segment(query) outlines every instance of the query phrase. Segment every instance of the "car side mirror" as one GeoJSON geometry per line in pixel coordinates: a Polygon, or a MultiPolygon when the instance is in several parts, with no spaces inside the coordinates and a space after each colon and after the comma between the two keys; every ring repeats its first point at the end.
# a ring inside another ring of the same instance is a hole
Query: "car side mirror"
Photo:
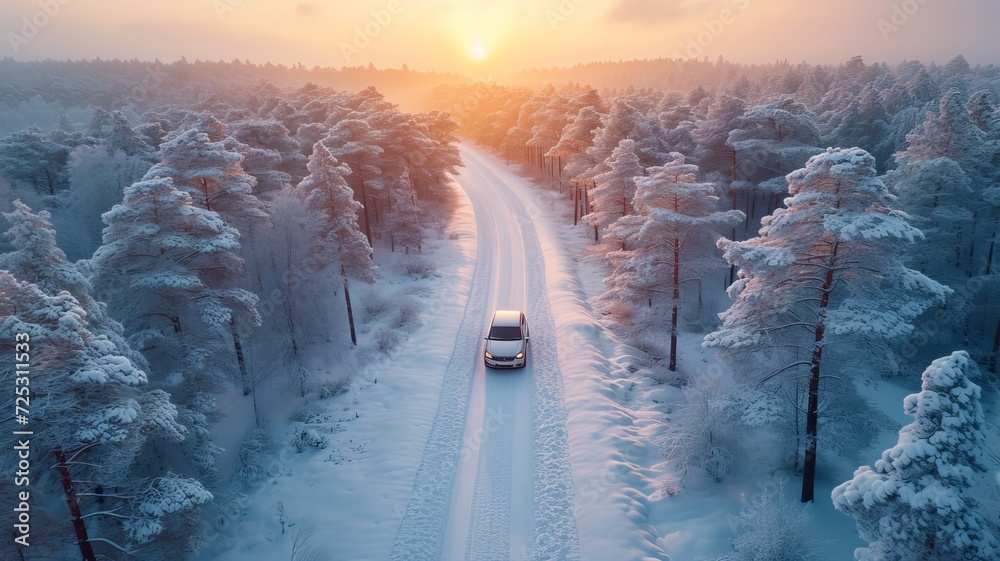
{"type": "Polygon", "coordinates": [[[488,340],[489,338],[485,336],[483,338],[484,340],[488,340]]]}

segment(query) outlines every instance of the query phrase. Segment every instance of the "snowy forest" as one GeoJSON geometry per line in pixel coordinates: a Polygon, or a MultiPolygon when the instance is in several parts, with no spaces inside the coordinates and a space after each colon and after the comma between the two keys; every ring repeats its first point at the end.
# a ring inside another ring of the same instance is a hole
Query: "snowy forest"
{"type": "MultiPolygon", "coordinates": [[[[861,536],[872,543],[857,559],[993,559],[997,553],[1000,498],[995,416],[1000,329],[1000,277],[996,260],[1000,211],[1000,68],[971,66],[960,54],[944,66],[867,64],[858,56],[837,67],[786,64],[746,67],[723,62],[659,61],[593,65],[551,72],[560,77],[606,77],[632,68],[638,83],[690,83],[686,91],[634,87],[600,92],[577,83],[533,89],[484,83],[437,89],[441,103],[459,118],[461,133],[530,171],[540,182],[566,193],[573,220],[594,228],[590,253],[605,263],[609,272],[596,305],[629,340],[665,368],[661,380],[684,388],[683,397],[669,408],[660,449],[679,471],[696,468],[716,481],[745,476],[747,467],[802,477],[801,502],[829,499],[814,495],[815,474],[824,462],[873,462],[859,454],[893,423],[874,403],[880,379],[913,380],[923,369],[921,392],[906,397],[905,412],[916,419],[900,431],[899,443],[832,492],[835,508],[856,518],[861,536]],[[701,355],[690,342],[714,350],[718,367],[697,371],[701,355]]],[[[811,559],[818,555],[790,525],[780,530],[757,519],[777,505],[750,505],[753,519],[727,559],[811,559]]],[[[550,73],[524,72],[522,79],[544,80],[550,73]]]]}
{"type": "MultiPolygon", "coordinates": [[[[373,252],[396,252],[404,256],[396,263],[414,275],[428,275],[432,266],[419,257],[426,231],[440,231],[450,214],[452,196],[446,178],[461,164],[453,134],[458,125],[444,112],[405,114],[372,87],[352,93],[306,84],[291,90],[260,82],[237,100],[219,94],[240,85],[220,79],[212,93],[160,89],[123,106],[106,106],[115,82],[99,81],[104,71],[127,77],[133,66],[128,63],[79,63],[74,71],[108,87],[72,93],[83,106],[70,107],[52,84],[24,103],[42,113],[51,108],[59,123],[49,130],[29,125],[0,139],[0,172],[6,235],[0,258],[4,352],[12,352],[16,333],[40,342],[30,356],[37,375],[31,378],[32,451],[40,465],[52,465],[57,450],[66,455],[90,533],[117,550],[150,559],[174,559],[192,547],[200,509],[235,480],[252,485],[269,475],[263,424],[273,394],[340,393],[360,364],[343,353],[357,344],[389,352],[416,313],[413,303],[401,302],[392,326],[359,341],[351,311],[350,287],[377,282],[373,252]],[[223,450],[210,433],[221,420],[215,401],[235,388],[252,403],[253,416],[237,423],[249,427],[234,464],[221,472],[216,460],[223,450]],[[310,364],[315,347],[323,347],[335,364],[310,364]]],[[[73,559],[72,551],[54,547],[70,543],[59,479],[50,469],[37,477],[46,502],[34,515],[33,538],[54,550],[36,558],[73,559]]],[[[58,83],[61,72],[46,70],[47,64],[8,63],[8,92],[40,76],[58,83]]],[[[16,487],[3,485],[4,500],[14,501],[16,487]]],[[[16,466],[18,457],[7,450],[4,465],[16,466]]],[[[21,106],[11,93],[9,112],[21,106]]]]}
{"type": "MultiPolygon", "coordinates": [[[[620,462],[643,495],[629,515],[662,536],[698,531],[678,505],[724,503],[701,559],[770,561],[828,559],[826,542],[839,541],[860,560],[994,560],[1000,556],[1000,437],[996,421],[1000,319],[1000,66],[973,66],[959,55],[945,65],[867,63],[858,56],[839,65],[678,61],[608,63],[600,75],[586,68],[527,71],[508,84],[405,70],[325,71],[234,63],[0,62],[0,350],[0,376],[11,389],[30,356],[31,548],[17,548],[16,512],[5,506],[5,559],[127,559],[219,559],[258,495],[305,470],[281,455],[328,455],[334,433],[369,421],[354,410],[406,349],[446,313],[426,295],[451,281],[436,253],[462,237],[451,229],[466,218],[455,177],[465,172],[460,145],[475,146],[530,182],[548,221],[583,274],[588,308],[616,342],[630,360],[610,390],[641,427],[633,437],[654,453],[620,462]],[[340,421],[329,431],[312,420],[323,403],[340,421]]],[[[339,559],[330,543],[356,538],[328,526],[311,533],[279,502],[261,507],[285,559],[339,559]]],[[[647,559],[683,559],[665,536],[648,546],[647,559]]],[[[601,558],[572,548],[549,556],[542,543],[528,559],[601,558]]],[[[3,477],[18,470],[17,449],[4,446],[3,477]]],[[[22,486],[3,484],[0,502],[17,506],[22,486]]],[[[545,335],[534,325],[531,351],[542,355],[545,335]]],[[[606,488],[585,488],[576,480],[577,503],[606,488]]],[[[273,559],[265,546],[239,559],[273,559]]],[[[403,527],[419,495],[403,507],[403,527]]],[[[581,395],[566,378],[566,396],[581,395]]],[[[13,412],[15,394],[0,399],[13,412]]],[[[328,504],[349,514],[352,504],[328,504]]]]}

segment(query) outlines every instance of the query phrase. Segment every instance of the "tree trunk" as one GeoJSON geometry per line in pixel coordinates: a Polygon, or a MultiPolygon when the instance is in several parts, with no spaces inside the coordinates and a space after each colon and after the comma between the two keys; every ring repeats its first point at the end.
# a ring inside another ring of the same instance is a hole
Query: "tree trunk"
{"type": "Polygon", "coordinates": [[[348,279],[344,276],[344,290],[351,337],[352,345],[356,346],[357,340],[354,321],[351,301],[349,293],[349,284],[348,279]]]}
{"type": "Polygon", "coordinates": [[[52,176],[50,170],[46,167],[45,172],[46,170],[46,177],[50,195],[53,196],[55,195],[54,188],[54,184],[52,176]]]}
{"type": "Polygon", "coordinates": [[[234,348],[242,381],[244,396],[250,395],[251,391],[248,372],[240,339],[235,323],[235,318],[231,315],[230,320],[230,325],[234,348]]]}
{"type": "Polygon", "coordinates": [[[254,376],[251,376],[249,379],[251,390],[251,395],[256,427],[261,429],[261,423],[260,410],[256,390],[256,380],[254,376]]]}
{"type": "Polygon", "coordinates": [[[793,469],[796,475],[801,475],[799,462],[801,439],[801,432],[800,415],[798,414],[798,410],[800,402],[800,386],[799,381],[796,381],[795,386],[795,398],[794,402],[795,410],[794,421],[795,443],[793,455],[793,469]]]}
{"type": "Polygon", "coordinates": [[[985,273],[988,277],[991,273],[992,263],[996,241],[991,241],[991,242],[987,258],[985,273]]]}
{"type": "Polygon", "coordinates": [[[369,246],[373,247],[373,243],[368,206],[368,201],[366,193],[366,185],[363,179],[360,182],[363,213],[365,224],[365,232],[369,246]]]}
{"type": "Polygon", "coordinates": [[[200,181],[202,186],[202,190],[204,194],[205,200],[205,210],[213,211],[210,204],[210,198],[209,187],[206,179],[202,178],[200,181]]]}
{"type": "Polygon", "coordinates": [[[837,246],[836,241],[833,246],[833,251],[824,282],[818,311],[819,317],[816,327],[810,373],[806,429],[806,447],[804,456],[803,479],[801,502],[812,502],[814,498],[814,490],[817,449],[818,409],[818,400],[820,377],[820,371],[823,347],[823,339],[825,331],[825,315],[829,302],[829,298],[834,279],[833,263],[837,253],[837,246]]]}
{"type": "Polygon", "coordinates": [[[673,255],[673,283],[671,324],[670,347],[669,370],[676,371],[677,346],[678,324],[679,288],[679,239],[675,236],[674,240],[673,255]]]}
{"type": "Polygon", "coordinates": [[[1000,317],[998,317],[997,329],[996,329],[992,352],[989,363],[989,371],[994,374],[997,374],[997,370],[998,354],[1000,354],[1000,317]]]}
{"type": "Polygon", "coordinates": [[[76,494],[68,467],[66,463],[66,458],[60,446],[53,451],[57,460],[56,469],[59,475],[63,487],[67,505],[71,516],[79,547],[84,561],[96,561],[96,557],[89,539],[76,494]]]}
{"type": "Polygon", "coordinates": [[[573,195],[574,213],[574,225],[577,225],[579,216],[578,217],[579,203],[579,185],[574,185],[573,195]]]}

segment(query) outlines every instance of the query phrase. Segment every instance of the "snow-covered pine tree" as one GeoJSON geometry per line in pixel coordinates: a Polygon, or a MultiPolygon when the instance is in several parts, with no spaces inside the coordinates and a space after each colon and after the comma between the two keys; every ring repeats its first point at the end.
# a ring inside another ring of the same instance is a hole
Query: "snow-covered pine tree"
{"type": "Polygon", "coordinates": [[[406,253],[421,251],[425,235],[421,217],[425,214],[417,197],[416,191],[412,188],[409,173],[404,170],[404,175],[398,182],[394,195],[396,201],[388,220],[388,226],[393,248],[399,247],[406,253]]]}
{"type": "MultiPolygon", "coordinates": [[[[378,136],[366,121],[359,119],[344,119],[332,128],[322,142],[330,155],[349,167],[351,174],[340,174],[354,193],[354,198],[362,206],[351,206],[355,211],[362,210],[365,232],[369,247],[373,244],[372,229],[373,217],[369,211],[369,195],[377,193],[382,189],[381,178],[383,171],[379,164],[380,158],[384,151],[378,144],[378,136]]],[[[321,156],[318,161],[328,159],[321,156]]]]}
{"type": "MultiPolygon", "coordinates": [[[[0,272],[0,351],[13,357],[15,349],[31,356],[30,395],[32,453],[51,462],[56,449],[60,449],[73,460],[72,469],[91,537],[119,541],[121,511],[100,503],[126,504],[119,510],[127,512],[136,505],[115,495],[113,489],[144,488],[137,466],[144,443],[150,438],[162,439],[174,445],[185,438],[185,428],[179,423],[177,410],[166,391],[145,389],[148,376],[128,359],[128,351],[105,336],[90,330],[86,312],[73,295],[65,291],[51,296],[32,283],[21,281],[5,271],[0,272]],[[27,346],[15,348],[15,342],[23,342],[27,346]],[[110,510],[110,517],[100,516],[110,510]]],[[[61,492],[55,480],[41,477],[36,480],[53,494],[61,492]]],[[[191,509],[195,504],[179,505],[172,512],[191,509]]],[[[165,511],[156,515],[157,520],[170,513],[165,511]]],[[[191,485],[205,492],[196,480],[191,485]]],[[[141,541],[147,541],[157,532],[152,532],[141,541]]]]}
{"type": "Polygon", "coordinates": [[[112,115],[112,122],[108,128],[107,135],[103,141],[106,150],[110,156],[119,150],[128,156],[132,156],[153,162],[153,148],[133,127],[121,111],[115,111],[112,115]]]}
{"type": "Polygon", "coordinates": [[[407,162],[407,172],[413,188],[423,200],[431,202],[441,202],[447,200],[450,189],[446,180],[447,174],[457,174],[457,168],[463,166],[458,148],[454,145],[456,141],[455,134],[459,125],[449,114],[439,111],[433,111],[429,113],[415,115],[415,119],[421,132],[429,141],[425,146],[425,152],[422,156],[426,167],[418,168],[407,162]]]}
{"type": "Polygon", "coordinates": [[[747,108],[744,100],[725,94],[719,96],[710,108],[706,117],[698,121],[692,134],[697,146],[693,157],[703,172],[718,172],[731,182],[737,179],[737,165],[736,150],[727,143],[730,131],[735,128],[747,108]]]}
{"type": "MultiPolygon", "coordinates": [[[[254,168],[262,173],[268,171],[282,175],[286,174],[290,177],[287,181],[294,185],[305,175],[306,157],[301,153],[301,148],[285,126],[279,121],[263,119],[247,119],[230,123],[227,131],[230,136],[241,143],[248,145],[252,151],[273,151],[278,153],[278,162],[274,167],[266,170],[260,167],[254,168]]],[[[245,162],[244,167],[248,173],[254,174],[250,169],[250,165],[245,162]]]]}
{"type": "Polygon", "coordinates": [[[292,179],[289,174],[278,169],[281,162],[281,156],[279,152],[273,149],[256,147],[241,142],[233,137],[228,137],[224,142],[227,149],[237,152],[243,156],[242,166],[244,171],[255,178],[254,196],[265,196],[281,190],[291,184],[292,179]]]}
{"type": "Polygon", "coordinates": [[[861,466],[852,479],[837,486],[832,493],[833,504],[840,511],[856,519],[860,536],[870,544],[855,551],[855,558],[861,561],[955,560],[988,561],[1000,556],[1000,543],[994,533],[996,522],[987,521],[977,509],[977,499],[970,492],[979,480],[989,477],[984,432],[986,423],[980,402],[981,388],[969,379],[976,375],[977,367],[964,350],[933,361],[923,373],[920,393],[908,395],[904,401],[904,412],[915,420],[900,430],[898,443],[884,452],[873,468],[861,466]]]}
{"type": "Polygon", "coordinates": [[[783,176],[800,167],[811,157],[822,151],[819,131],[813,114],[791,96],[783,96],[771,102],[747,109],[743,115],[735,121],[726,143],[734,151],[736,178],[740,181],[732,187],[747,189],[745,211],[749,219],[753,220],[765,213],[757,211],[758,206],[765,206],[768,213],[777,207],[786,187],[783,176]]]}
{"type": "Polygon", "coordinates": [[[950,329],[976,358],[989,354],[1000,327],[995,318],[1000,307],[996,294],[997,270],[993,265],[1000,224],[1000,190],[993,186],[1000,178],[995,163],[1000,160],[1000,143],[989,140],[989,134],[978,127],[959,89],[951,89],[940,99],[937,112],[929,112],[921,126],[906,137],[909,144],[906,150],[895,155],[899,167],[886,175],[885,182],[899,197],[901,208],[914,217],[914,224],[923,229],[927,236],[926,248],[908,253],[909,262],[937,280],[958,287],[978,287],[949,302],[950,329]]]}
{"type": "Polygon", "coordinates": [[[571,177],[576,177],[594,164],[582,156],[589,147],[593,145],[594,133],[601,125],[602,116],[593,106],[587,106],[580,109],[576,115],[562,130],[557,144],[546,153],[547,157],[563,158],[567,174],[571,177]],[[575,166],[570,167],[571,159],[575,166]]]}
{"type": "Polygon", "coordinates": [[[590,179],[607,171],[607,164],[613,153],[623,139],[632,138],[636,143],[633,150],[643,167],[652,167],[664,161],[671,150],[666,144],[666,135],[655,116],[648,116],[644,110],[652,111],[653,107],[648,107],[653,100],[637,94],[616,98],[612,103],[608,114],[602,118],[602,126],[595,131],[592,145],[586,149],[584,155],[574,162],[595,162],[588,170],[574,176],[583,179],[590,179]]]}
{"type": "MultiPolygon", "coordinates": [[[[192,127],[182,131],[160,147],[162,162],[150,168],[143,180],[169,176],[173,181],[174,187],[186,191],[195,205],[218,214],[227,225],[236,229],[243,242],[234,249],[242,258],[242,247],[252,245],[255,233],[266,228],[267,214],[263,203],[252,193],[257,180],[242,169],[244,156],[226,147],[226,126],[207,111],[195,116],[192,127]]],[[[228,315],[231,340],[242,378],[247,379],[246,367],[238,334],[244,315],[228,315]]],[[[251,324],[257,325],[256,312],[250,316],[251,324]]],[[[238,280],[230,288],[244,284],[238,280]]],[[[244,270],[242,262],[238,270],[241,274],[244,270]]]]}
{"type": "Polygon", "coordinates": [[[195,206],[217,213],[230,226],[245,234],[249,232],[252,223],[266,217],[263,205],[252,193],[256,180],[242,169],[243,156],[235,151],[228,150],[222,140],[215,141],[211,139],[225,134],[225,126],[206,114],[197,126],[181,132],[160,147],[162,161],[151,168],[142,180],[151,180],[159,177],[172,179],[175,188],[188,192],[195,206]]]}
{"type": "Polygon", "coordinates": [[[354,193],[344,178],[352,172],[346,164],[340,164],[323,141],[315,143],[308,165],[309,174],[297,187],[309,206],[323,213],[325,219],[317,243],[317,252],[326,259],[330,259],[343,278],[351,330],[352,342],[356,344],[356,339],[349,296],[349,279],[370,283],[375,282],[376,268],[371,258],[372,252],[371,247],[359,229],[357,211],[362,205],[354,199],[354,193]]]}
{"type": "Polygon", "coordinates": [[[634,213],[633,203],[636,187],[634,178],[646,175],[635,152],[636,144],[634,140],[627,138],[621,140],[606,163],[606,171],[593,178],[597,186],[591,191],[592,211],[588,213],[584,219],[588,224],[605,229],[620,218],[634,213]]]}
{"type": "Polygon", "coordinates": [[[856,146],[864,149],[875,157],[879,169],[884,170],[894,150],[888,134],[890,117],[883,107],[878,91],[873,83],[868,83],[858,97],[852,99],[845,109],[836,113],[827,124],[829,133],[824,139],[829,146],[856,146]]]}
{"type": "Polygon", "coordinates": [[[791,96],[782,96],[774,101],[747,109],[735,123],[736,127],[729,134],[727,143],[736,153],[738,178],[758,184],[770,178],[779,177],[792,171],[803,164],[808,158],[820,151],[820,134],[813,114],[791,96]]]}
{"type": "Polygon", "coordinates": [[[876,176],[875,159],[862,149],[831,149],[810,159],[806,167],[787,175],[791,197],[771,215],[763,218],[760,236],[740,243],[723,238],[718,243],[728,261],[739,267],[739,279],[728,289],[734,304],[721,315],[722,327],[706,336],[704,345],[719,348],[739,378],[758,386],[763,382],[792,384],[808,369],[808,404],[806,408],[805,456],[802,501],[812,501],[817,454],[817,436],[821,382],[830,366],[823,359],[828,346],[849,337],[857,349],[870,352],[869,360],[878,363],[887,352],[884,343],[912,331],[914,318],[932,305],[942,303],[952,290],[903,265],[901,254],[904,247],[923,237],[919,230],[908,224],[906,215],[891,208],[894,198],[876,176]]]}
{"type": "MultiPolygon", "coordinates": [[[[716,254],[715,242],[723,235],[719,231],[742,221],[745,217],[741,211],[719,211],[713,184],[696,182],[698,166],[686,163],[683,154],[671,153],[672,161],[662,166],[647,169],[648,177],[635,177],[636,191],[633,202],[636,214],[619,218],[609,229],[609,236],[621,240],[624,249],[609,253],[608,258],[615,267],[614,272],[605,281],[607,288],[603,298],[636,304],[649,303],[652,311],[652,300],[663,300],[657,294],[666,294],[669,299],[670,318],[670,371],[676,371],[679,308],[681,304],[681,294],[688,282],[699,280],[709,271],[722,265],[716,254]]],[[[662,317],[660,305],[649,320],[662,317]]]]}
{"type": "Polygon", "coordinates": [[[0,138],[0,177],[6,178],[13,186],[30,189],[41,195],[53,196],[68,185],[65,170],[69,152],[69,148],[52,141],[35,125],[0,138]]]}
{"type": "Polygon", "coordinates": [[[105,305],[92,298],[93,289],[89,281],[76,265],[68,261],[65,254],[56,244],[56,233],[50,221],[50,214],[47,210],[35,213],[18,199],[13,204],[13,211],[2,214],[11,225],[5,235],[11,242],[14,251],[0,254],[0,270],[7,270],[19,280],[34,284],[46,294],[53,296],[67,290],[87,314],[88,329],[96,334],[106,336],[137,368],[146,369],[148,365],[143,356],[128,346],[123,335],[123,326],[106,313],[105,305]]]}
{"type": "MultiPolygon", "coordinates": [[[[161,341],[174,335],[182,339],[185,333],[215,334],[235,314],[256,322],[256,296],[238,287],[242,274],[242,260],[239,256],[239,234],[235,229],[225,224],[218,213],[195,206],[189,194],[176,188],[170,178],[157,178],[136,183],[126,189],[124,201],[102,216],[105,222],[104,243],[95,253],[92,263],[95,286],[124,324],[130,339],[139,343],[139,348],[151,350],[161,341]],[[129,290],[142,289],[145,298],[135,300],[129,290]]],[[[182,354],[171,352],[165,358],[173,367],[181,366],[171,359],[201,353],[192,346],[182,354]]],[[[219,363],[209,368],[188,364],[181,372],[196,373],[220,370],[219,363]]],[[[214,361],[222,357],[217,352],[214,361]]]]}
{"type": "Polygon", "coordinates": [[[200,469],[210,471],[213,446],[202,423],[212,400],[210,396],[238,377],[233,353],[231,326],[234,317],[253,325],[258,325],[257,296],[241,288],[243,261],[240,255],[239,234],[215,212],[197,207],[187,192],[177,189],[170,178],[157,178],[136,183],[126,189],[124,201],[102,216],[105,222],[104,244],[94,253],[92,282],[112,313],[123,322],[130,343],[149,359],[157,387],[169,387],[178,403],[188,408],[185,418],[191,432],[193,453],[200,469]],[[141,291],[143,298],[134,298],[135,291],[141,291]]]}

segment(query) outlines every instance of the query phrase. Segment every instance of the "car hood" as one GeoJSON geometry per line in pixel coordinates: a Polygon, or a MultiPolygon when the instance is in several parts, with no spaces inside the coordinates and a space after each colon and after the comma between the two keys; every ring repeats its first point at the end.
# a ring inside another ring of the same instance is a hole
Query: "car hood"
{"type": "Polygon", "coordinates": [[[486,351],[492,355],[498,357],[513,357],[523,350],[523,341],[519,339],[517,340],[487,340],[486,351]]]}

